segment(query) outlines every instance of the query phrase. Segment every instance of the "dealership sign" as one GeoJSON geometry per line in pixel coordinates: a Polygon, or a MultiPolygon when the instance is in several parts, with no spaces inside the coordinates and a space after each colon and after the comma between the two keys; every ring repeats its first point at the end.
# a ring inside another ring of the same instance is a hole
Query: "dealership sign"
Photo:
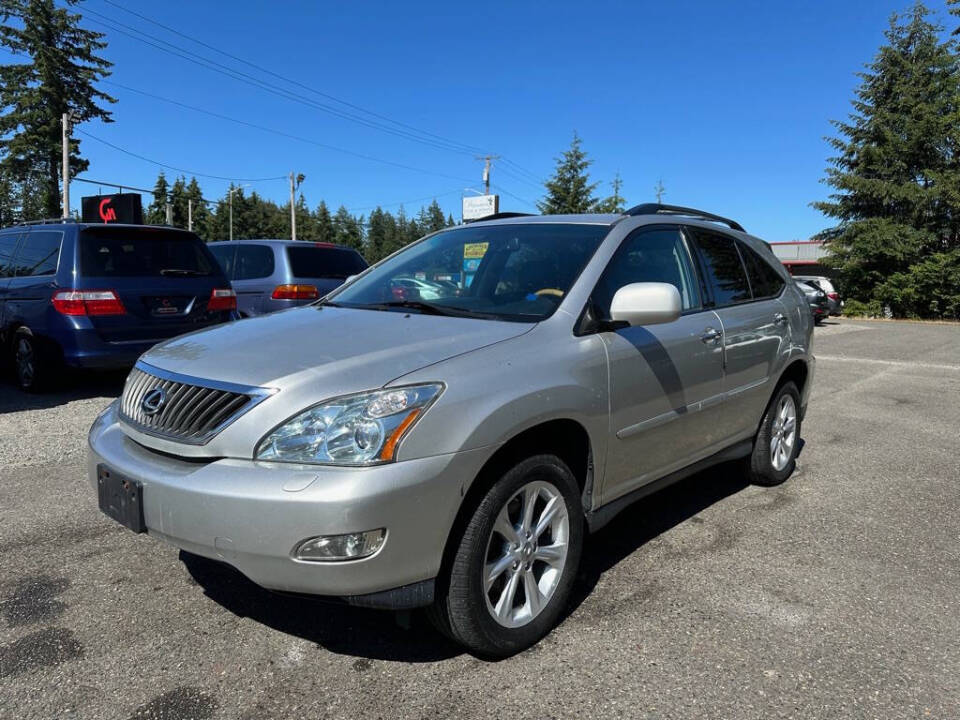
{"type": "Polygon", "coordinates": [[[490,215],[496,214],[499,210],[499,195],[483,195],[481,196],[466,196],[462,198],[462,218],[464,222],[481,219],[490,215]]]}
{"type": "Polygon", "coordinates": [[[125,193],[109,195],[88,196],[82,198],[82,221],[92,223],[114,223],[143,224],[141,196],[135,193],[125,193]]]}

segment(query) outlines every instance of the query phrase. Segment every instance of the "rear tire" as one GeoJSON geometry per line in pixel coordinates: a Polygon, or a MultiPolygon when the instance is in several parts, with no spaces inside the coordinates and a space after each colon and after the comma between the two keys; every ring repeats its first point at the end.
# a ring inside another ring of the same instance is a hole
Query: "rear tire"
{"type": "Polygon", "coordinates": [[[800,394],[794,382],[790,381],[780,386],[768,405],[760,425],[751,455],[745,459],[745,473],[753,484],[765,486],[774,486],[783,483],[794,471],[799,450],[801,425],[800,414],[800,394]]]}
{"type": "Polygon", "coordinates": [[[33,393],[42,392],[50,388],[53,384],[56,364],[51,357],[51,353],[28,331],[21,330],[14,336],[12,346],[12,357],[15,374],[18,384],[22,390],[33,393]]]}
{"type": "Polygon", "coordinates": [[[576,478],[564,462],[554,455],[537,455],[524,460],[509,470],[483,495],[456,544],[447,574],[442,575],[436,602],[429,615],[439,630],[478,655],[493,658],[507,657],[534,645],[553,628],[566,605],[582,554],[584,519],[576,478]]]}

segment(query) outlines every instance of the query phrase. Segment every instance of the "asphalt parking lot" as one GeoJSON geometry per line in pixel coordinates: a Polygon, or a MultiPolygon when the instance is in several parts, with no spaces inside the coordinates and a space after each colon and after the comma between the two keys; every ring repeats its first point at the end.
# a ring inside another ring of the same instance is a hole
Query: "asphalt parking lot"
{"type": "Polygon", "coordinates": [[[185,556],[145,536],[136,536],[100,515],[83,471],[86,432],[97,412],[120,391],[123,376],[84,377],[83,388],[40,397],[23,396],[7,380],[0,391],[0,718],[25,718],[462,718],[885,718],[960,718],[960,326],[838,320],[816,330],[817,373],[798,473],[779,489],[749,487],[727,466],[704,472],[634,507],[589,541],[569,616],[546,640],[523,654],[495,664],[474,659],[437,635],[420,614],[398,615],[270,595],[224,567],[185,556]]]}

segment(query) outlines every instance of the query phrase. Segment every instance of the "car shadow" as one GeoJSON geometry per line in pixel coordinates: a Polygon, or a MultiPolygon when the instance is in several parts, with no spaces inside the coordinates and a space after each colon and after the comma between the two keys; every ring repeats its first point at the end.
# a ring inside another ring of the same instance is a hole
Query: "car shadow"
{"type": "Polygon", "coordinates": [[[60,406],[73,401],[94,398],[114,398],[120,396],[128,370],[118,371],[67,371],[56,386],[47,391],[39,393],[28,393],[21,390],[9,372],[3,374],[0,378],[0,414],[13,412],[48,409],[60,406]]]}
{"type": "Polygon", "coordinates": [[[655,538],[696,516],[705,509],[747,488],[749,484],[737,462],[730,462],[717,465],[695,474],[648,496],[623,510],[607,526],[587,537],[576,582],[563,617],[569,616],[592,594],[603,574],[655,538]]]}
{"type": "MultiPolygon", "coordinates": [[[[388,612],[355,607],[307,597],[283,595],[261,588],[229,565],[181,551],[180,558],[192,578],[210,599],[237,616],[249,618],[275,630],[313,642],[334,653],[363,658],[419,663],[448,659],[462,654],[464,650],[435,630],[423,612],[388,612]]],[[[736,464],[730,463],[708,469],[653,494],[625,510],[599,532],[587,538],[579,572],[561,623],[589,597],[604,573],[654,538],[696,515],[706,508],[744,489],[748,484],[736,464]]]]}

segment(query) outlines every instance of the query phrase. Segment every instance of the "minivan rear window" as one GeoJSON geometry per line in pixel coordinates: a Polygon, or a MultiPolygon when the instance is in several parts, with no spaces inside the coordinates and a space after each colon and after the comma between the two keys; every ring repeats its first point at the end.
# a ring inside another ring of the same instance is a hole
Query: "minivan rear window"
{"type": "Polygon", "coordinates": [[[87,277],[109,277],[202,276],[214,274],[218,270],[199,238],[191,233],[150,228],[88,228],[79,235],[80,274],[87,277]]]}
{"type": "Polygon", "coordinates": [[[306,244],[302,247],[296,246],[287,246],[287,252],[293,277],[304,278],[344,278],[362,272],[368,265],[357,252],[349,249],[306,244]]]}

